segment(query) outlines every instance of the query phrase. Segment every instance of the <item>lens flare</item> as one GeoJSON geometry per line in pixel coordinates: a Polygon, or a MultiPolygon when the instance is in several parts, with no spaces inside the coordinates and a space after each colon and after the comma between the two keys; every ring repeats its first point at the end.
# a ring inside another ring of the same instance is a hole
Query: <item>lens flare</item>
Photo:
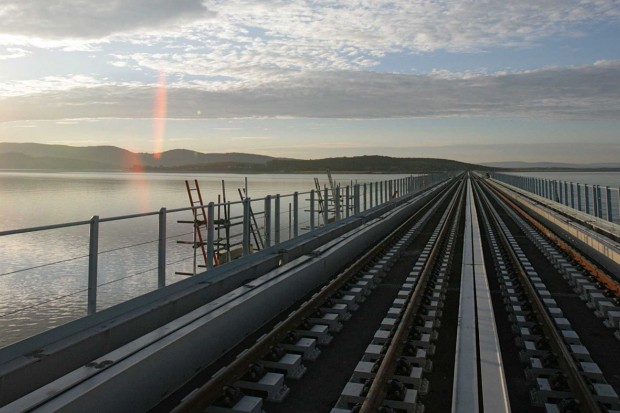
{"type": "Polygon", "coordinates": [[[154,121],[154,143],[155,145],[153,157],[158,160],[161,156],[165,131],[165,126],[167,107],[167,93],[165,72],[160,71],[158,79],[158,85],[155,98],[153,115],[154,121]]]}

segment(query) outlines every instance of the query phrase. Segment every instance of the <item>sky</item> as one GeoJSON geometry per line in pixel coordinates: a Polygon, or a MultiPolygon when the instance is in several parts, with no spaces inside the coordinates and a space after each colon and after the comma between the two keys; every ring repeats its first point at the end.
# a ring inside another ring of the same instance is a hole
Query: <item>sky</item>
{"type": "Polygon", "coordinates": [[[398,1],[376,0],[106,0],[0,0],[0,141],[78,145],[113,145],[136,151],[153,153],[179,148],[208,152],[245,152],[306,159],[374,154],[404,157],[438,157],[476,163],[506,161],[599,163],[620,161],[620,0],[420,0],[398,1]]]}

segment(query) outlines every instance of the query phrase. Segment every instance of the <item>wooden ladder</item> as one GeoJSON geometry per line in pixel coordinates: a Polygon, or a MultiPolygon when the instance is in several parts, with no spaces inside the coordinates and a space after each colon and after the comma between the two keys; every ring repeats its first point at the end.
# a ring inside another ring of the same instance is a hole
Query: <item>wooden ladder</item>
{"type": "MultiPolygon", "coordinates": [[[[202,231],[203,226],[208,231],[208,224],[207,215],[197,179],[194,179],[194,186],[192,187],[189,180],[185,180],[186,187],[194,219],[194,231],[198,240],[194,246],[194,248],[200,247],[203,257],[205,266],[208,267],[208,262],[207,251],[205,247],[206,243],[202,231]]],[[[219,257],[214,249],[213,258],[214,267],[219,265],[219,257]]]]}

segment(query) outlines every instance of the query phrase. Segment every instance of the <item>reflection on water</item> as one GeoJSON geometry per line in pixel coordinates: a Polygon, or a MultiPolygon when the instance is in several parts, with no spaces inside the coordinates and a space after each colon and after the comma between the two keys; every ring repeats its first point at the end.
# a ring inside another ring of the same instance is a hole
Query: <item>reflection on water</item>
{"type": "Polygon", "coordinates": [[[522,176],[534,177],[552,180],[558,180],[591,185],[596,184],[594,185],[608,186],[616,188],[620,187],[620,172],[525,172],[521,173],[513,172],[508,172],[508,174],[522,176]]]}
{"type": "MultiPolygon", "coordinates": [[[[78,221],[87,221],[95,214],[102,218],[154,211],[164,207],[171,209],[189,207],[184,179],[199,179],[204,202],[217,202],[222,180],[226,181],[227,201],[239,201],[237,189],[244,187],[244,176],[234,174],[166,174],[94,173],[42,173],[0,172],[0,231],[78,221]]],[[[88,225],[0,237],[0,347],[85,315],[88,262],[88,225]]],[[[99,241],[98,310],[103,309],[157,288],[157,260],[158,216],[149,217],[101,224],[99,241]]],[[[191,211],[169,214],[167,222],[167,283],[173,283],[186,277],[175,275],[175,271],[191,272],[193,266],[191,246],[177,244],[177,240],[191,240],[192,227],[176,221],[191,219],[191,211]]],[[[290,194],[296,191],[307,191],[314,188],[313,175],[284,174],[280,175],[253,175],[249,177],[248,190],[250,197],[261,198],[268,194],[290,194]]],[[[335,179],[343,184],[401,178],[405,175],[334,175],[335,179]]],[[[289,197],[282,201],[282,225],[287,226],[289,197]]],[[[307,200],[301,195],[300,208],[307,209],[307,200]]],[[[233,207],[232,215],[240,214],[240,207],[233,207]]],[[[255,205],[254,213],[262,211],[261,205],[255,205]]],[[[288,238],[285,230],[281,239],[288,238]]],[[[327,183],[325,176],[320,181],[327,183]]]]}

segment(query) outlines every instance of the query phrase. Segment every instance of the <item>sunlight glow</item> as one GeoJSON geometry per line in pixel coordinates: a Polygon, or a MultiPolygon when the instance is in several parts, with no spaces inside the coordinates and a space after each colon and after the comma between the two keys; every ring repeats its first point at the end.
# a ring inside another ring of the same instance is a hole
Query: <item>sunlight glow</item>
{"type": "Polygon", "coordinates": [[[167,108],[167,94],[165,73],[160,70],[158,81],[158,86],[155,97],[154,106],[154,144],[154,158],[158,160],[161,156],[165,131],[166,116],[167,108]]]}

